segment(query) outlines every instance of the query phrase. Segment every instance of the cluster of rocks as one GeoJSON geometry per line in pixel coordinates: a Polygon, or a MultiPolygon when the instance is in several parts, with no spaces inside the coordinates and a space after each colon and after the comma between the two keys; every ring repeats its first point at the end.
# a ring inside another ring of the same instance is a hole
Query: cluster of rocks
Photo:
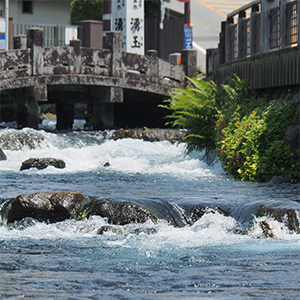
{"type": "Polygon", "coordinates": [[[145,141],[155,142],[156,141],[162,141],[166,140],[172,143],[180,142],[184,139],[186,135],[186,131],[171,129],[151,129],[144,127],[145,128],[129,129],[124,129],[118,130],[114,132],[111,138],[115,140],[124,138],[141,139],[145,141]]]}
{"type": "MultiPolygon", "coordinates": [[[[13,199],[7,200],[2,206],[0,212],[0,219],[5,220],[8,224],[21,221],[27,218],[31,218],[43,222],[55,223],[69,219],[81,220],[96,215],[107,219],[108,224],[98,229],[98,234],[102,234],[108,231],[118,233],[122,233],[122,229],[114,225],[125,225],[133,223],[144,223],[149,220],[156,224],[159,219],[164,219],[174,226],[179,227],[188,225],[192,225],[200,219],[207,211],[206,207],[201,205],[193,206],[180,207],[180,216],[177,218],[165,210],[162,215],[157,209],[131,202],[124,202],[102,199],[92,199],[83,195],[78,192],[67,191],[58,193],[48,192],[42,192],[26,195],[20,195],[13,199]],[[180,219],[185,221],[176,222],[180,219]]],[[[269,216],[282,223],[291,231],[300,234],[299,213],[300,215],[300,204],[296,203],[293,205],[287,204],[263,206],[257,211],[257,216],[269,216]]],[[[275,237],[269,223],[265,220],[260,222],[263,237],[275,237]]],[[[148,234],[156,233],[155,227],[141,230],[146,230],[148,234]]],[[[140,233],[140,229],[135,229],[137,235],[140,233]]]]}

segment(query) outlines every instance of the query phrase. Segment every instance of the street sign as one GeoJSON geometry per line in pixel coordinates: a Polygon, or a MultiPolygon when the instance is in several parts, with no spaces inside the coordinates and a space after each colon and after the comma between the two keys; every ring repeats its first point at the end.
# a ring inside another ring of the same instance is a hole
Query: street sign
{"type": "Polygon", "coordinates": [[[0,50],[5,50],[5,27],[6,21],[5,23],[5,18],[0,17],[0,50]]]}
{"type": "Polygon", "coordinates": [[[191,24],[185,24],[184,27],[184,49],[193,49],[193,25],[191,24]]]}

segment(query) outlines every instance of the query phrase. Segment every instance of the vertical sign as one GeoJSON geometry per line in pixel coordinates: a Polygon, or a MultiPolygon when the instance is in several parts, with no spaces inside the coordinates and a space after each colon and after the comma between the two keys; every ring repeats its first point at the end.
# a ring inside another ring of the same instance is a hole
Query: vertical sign
{"type": "Polygon", "coordinates": [[[6,25],[5,18],[0,17],[0,50],[5,50],[6,46],[5,37],[5,31],[6,25]]]}
{"type": "Polygon", "coordinates": [[[121,31],[122,35],[123,51],[133,53],[144,55],[144,0],[116,0],[112,2],[112,7],[111,30],[114,31],[121,31]]]}
{"type": "Polygon", "coordinates": [[[70,40],[76,40],[78,37],[78,30],[77,26],[67,26],[65,29],[65,44],[69,46],[70,40]]]}
{"type": "Polygon", "coordinates": [[[193,29],[192,24],[185,24],[184,27],[184,49],[193,49],[193,29]]]}

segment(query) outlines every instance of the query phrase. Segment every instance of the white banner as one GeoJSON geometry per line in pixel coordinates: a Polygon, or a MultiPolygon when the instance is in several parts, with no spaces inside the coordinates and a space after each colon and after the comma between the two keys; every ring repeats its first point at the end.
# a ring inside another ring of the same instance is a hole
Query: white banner
{"type": "Polygon", "coordinates": [[[144,0],[113,0],[112,3],[112,8],[111,31],[122,31],[122,37],[123,51],[133,53],[144,55],[144,0]]]}

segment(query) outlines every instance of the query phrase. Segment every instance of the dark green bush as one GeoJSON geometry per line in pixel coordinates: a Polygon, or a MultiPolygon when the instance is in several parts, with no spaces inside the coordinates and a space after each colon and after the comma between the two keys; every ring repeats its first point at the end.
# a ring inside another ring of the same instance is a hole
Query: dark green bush
{"type": "Polygon", "coordinates": [[[70,23],[74,25],[77,21],[84,20],[102,20],[103,14],[103,0],[73,0],[71,4],[70,23]]]}

